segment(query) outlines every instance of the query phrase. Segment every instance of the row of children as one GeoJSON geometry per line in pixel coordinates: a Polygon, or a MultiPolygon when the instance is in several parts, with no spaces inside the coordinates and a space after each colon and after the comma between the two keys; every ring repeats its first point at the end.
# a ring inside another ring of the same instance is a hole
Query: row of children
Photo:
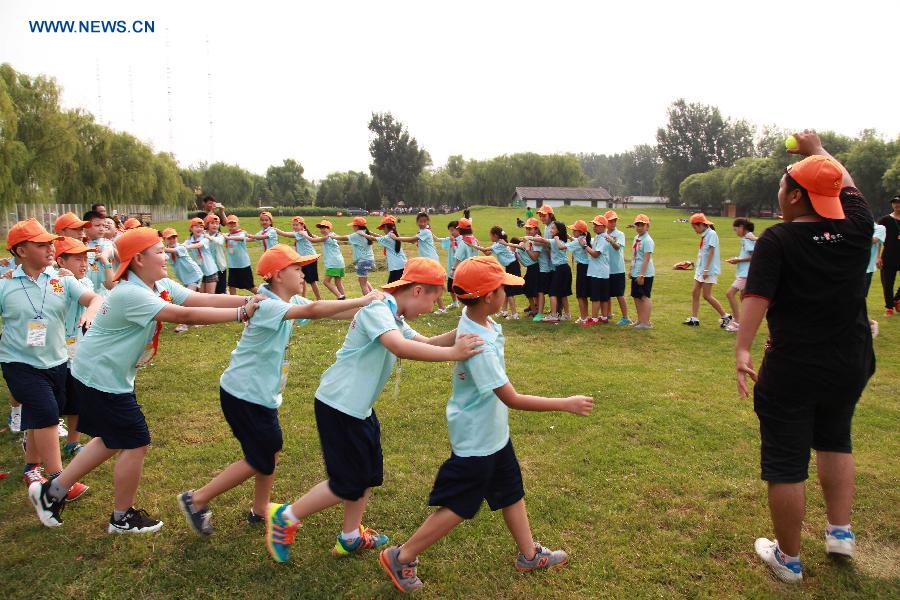
{"type": "Polygon", "coordinates": [[[525,509],[521,473],[509,437],[507,406],[527,410],[559,410],[586,416],[593,406],[591,397],[547,398],[518,394],[505,375],[503,329],[490,318],[505,302],[504,285],[522,285],[524,280],[510,275],[491,257],[475,257],[458,264],[453,290],[466,309],[456,329],[428,338],[417,333],[405,322],[431,310],[446,281],[446,271],[434,259],[411,258],[395,281],[352,301],[309,301],[299,295],[304,279],[302,268],[318,259],[318,255],[300,256],[289,246],[277,245],[264,253],[256,269],[265,281],[254,296],[215,295],[189,290],[167,278],[165,249],[158,231],[142,227],[126,232],[117,241],[119,265],[111,276],[117,285],[102,299],[71,276],[59,277],[52,263],[69,257],[89,254],[82,242],[49,234],[34,220],[12,227],[6,245],[20,262],[12,277],[0,281],[0,314],[3,320],[0,355],[4,376],[23,406],[23,425],[36,441],[28,447],[47,466],[48,478],[34,478],[27,491],[42,524],[51,527],[62,525],[61,512],[78,481],[118,453],[113,478],[113,509],[108,526],[109,533],[158,532],[163,523],[133,505],[151,435],[133,387],[137,370],[154,359],[163,322],[211,324],[238,320],[247,324],[219,384],[222,412],[244,455],[201,488],[180,494],[177,500],[191,527],[200,533],[212,533],[209,504],[218,495],[253,477],[257,485],[250,520],[267,520],[267,545],[275,560],[286,561],[300,519],[336,504],[344,504],[344,522],[333,552],[339,556],[387,545],[388,537],[361,525],[370,490],[383,482],[380,426],[373,407],[398,358],[432,361],[456,361],[447,415],[453,454],[440,469],[429,501],[438,509],[404,546],[384,549],[379,560],[400,590],[419,588],[415,556],[476,512],[485,498],[493,510],[501,509],[520,551],[515,568],[528,570],[564,564],[566,553],[546,550],[532,539],[525,509]],[[334,365],[323,374],[315,398],[315,412],[328,478],[292,504],[268,504],[275,466],[283,442],[277,413],[290,369],[284,355],[295,323],[322,317],[353,319],[334,365]],[[63,470],[54,432],[56,417],[74,403],[80,412],[79,430],[93,438],[63,470]],[[69,364],[66,348],[66,317],[76,304],[84,308],[75,325],[86,329],[69,364]]]}

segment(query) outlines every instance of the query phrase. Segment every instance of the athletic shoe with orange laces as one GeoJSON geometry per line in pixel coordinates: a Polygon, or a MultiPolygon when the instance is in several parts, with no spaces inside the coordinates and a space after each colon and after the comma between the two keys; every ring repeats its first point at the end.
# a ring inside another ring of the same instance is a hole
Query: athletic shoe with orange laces
{"type": "Polygon", "coordinates": [[[22,480],[28,488],[33,482],[43,483],[48,480],[42,475],[43,467],[37,465],[30,470],[23,471],[22,480]]]}
{"type": "Polygon", "coordinates": [[[332,551],[332,555],[338,557],[345,557],[354,552],[366,549],[377,549],[387,544],[389,540],[388,536],[361,525],[359,530],[360,536],[351,541],[344,540],[341,534],[338,534],[336,543],[332,551]]]}
{"type": "Polygon", "coordinates": [[[283,563],[289,559],[290,549],[296,533],[298,523],[288,523],[282,514],[290,505],[289,503],[283,504],[270,503],[266,515],[266,543],[269,553],[276,562],[283,563]]]}
{"type": "Polygon", "coordinates": [[[398,559],[400,548],[399,546],[392,546],[379,552],[379,561],[383,569],[387,572],[395,586],[402,592],[410,592],[420,588],[424,585],[417,575],[417,570],[418,560],[408,563],[400,563],[398,559]]]}
{"type": "Polygon", "coordinates": [[[539,543],[535,543],[535,553],[532,559],[528,559],[520,552],[514,565],[516,570],[521,571],[530,571],[538,569],[561,566],[567,563],[568,557],[564,551],[560,550],[551,551],[542,547],[539,543]]]}

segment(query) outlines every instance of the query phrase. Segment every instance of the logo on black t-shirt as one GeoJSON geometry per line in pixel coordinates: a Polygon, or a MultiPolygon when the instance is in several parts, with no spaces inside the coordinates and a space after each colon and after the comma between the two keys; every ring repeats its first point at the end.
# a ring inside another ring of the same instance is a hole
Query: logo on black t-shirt
{"type": "Polygon", "coordinates": [[[843,235],[839,233],[834,234],[829,232],[825,232],[821,235],[817,235],[813,237],[813,241],[820,245],[829,244],[834,244],[843,242],[843,235]]]}

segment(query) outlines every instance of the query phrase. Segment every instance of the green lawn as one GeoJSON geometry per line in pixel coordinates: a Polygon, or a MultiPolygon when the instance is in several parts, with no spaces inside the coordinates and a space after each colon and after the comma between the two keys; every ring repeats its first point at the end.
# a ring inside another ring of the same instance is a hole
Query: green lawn
{"type": "MultiPolygon", "coordinates": [[[[758,428],[751,401],[737,398],[733,369],[733,336],[719,329],[709,306],[701,308],[702,328],[679,325],[689,313],[692,272],[671,271],[671,264],[696,257],[697,237],[676,211],[650,211],[656,244],[653,330],[643,332],[608,325],[583,330],[568,322],[557,326],[522,321],[505,323],[508,374],[518,390],[545,395],[592,394],[596,409],[587,419],[559,413],[512,413],[511,432],[522,466],[532,527],[537,541],[569,551],[571,564],[555,572],[521,574],[512,569],[516,549],[499,515],[485,509],[421,557],[422,597],[764,597],[871,598],[900,596],[900,420],[900,317],[882,319],[877,283],[870,293],[869,311],[881,321],[881,334],[875,342],[879,366],[858,407],[854,432],[859,484],[853,525],[859,537],[859,558],[853,566],[835,565],[824,556],[822,536],[825,520],[820,490],[809,485],[807,523],[803,538],[804,584],[794,589],[775,582],[755,557],[752,540],[771,531],[758,462],[758,428]]],[[[340,524],[339,508],[312,517],[299,529],[291,563],[276,566],[265,552],[263,528],[250,528],[243,519],[253,495],[250,483],[227,494],[213,503],[215,536],[200,539],[187,528],[174,500],[177,492],[199,486],[241,454],[219,411],[217,382],[242,329],[236,324],[196,328],[176,337],[168,326],[154,364],[140,373],[136,386],[154,438],[138,497],[139,505],[166,521],[162,532],[145,536],[109,536],[104,532],[111,507],[111,469],[106,465],[84,479],[92,491],[64,512],[65,526],[51,530],[39,525],[17,476],[22,463],[17,435],[2,433],[0,469],[13,471],[1,484],[0,570],[8,598],[42,595],[59,598],[116,597],[366,597],[395,595],[373,553],[338,561],[329,552],[340,524]]],[[[404,541],[428,513],[427,496],[437,468],[450,453],[443,411],[450,387],[448,364],[405,363],[397,402],[390,381],[376,409],[382,421],[386,479],[371,500],[365,523],[404,541]]],[[[345,333],[346,323],[319,322],[296,330],[289,353],[292,368],[281,414],[285,445],[272,499],[287,501],[325,477],[311,405],[320,373],[330,365],[345,333]]],[[[486,241],[488,227],[498,224],[513,232],[517,210],[481,209],[472,211],[477,237],[486,241]]],[[[427,335],[454,328],[458,315],[423,316],[412,325],[427,335]]],[[[738,242],[726,219],[718,218],[724,258],[738,253],[738,242]]],[[[567,207],[558,213],[568,224],[595,212],[567,207]]],[[[735,268],[726,264],[716,294],[722,302],[735,268]]],[[[414,233],[414,217],[403,216],[401,233],[414,233]]],[[[435,217],[432,226],[441,235],[450,217],[435,217]]],[[[350,269],[346,288],[352,296],[360,292],[350,269]]],[[[335,218],[337,232],[349,231],[346,218],[335,218]]],[[[372,280],[381,284],[387,276],[382,266],[372,280]]],[[[637,211],[620,211],[623,226],[637,211]]],[[[289,229],[289,219],[276,219],[280,228],[289,229]]],[[[183,236],[188,224],[176,224],[183,236]]]]}

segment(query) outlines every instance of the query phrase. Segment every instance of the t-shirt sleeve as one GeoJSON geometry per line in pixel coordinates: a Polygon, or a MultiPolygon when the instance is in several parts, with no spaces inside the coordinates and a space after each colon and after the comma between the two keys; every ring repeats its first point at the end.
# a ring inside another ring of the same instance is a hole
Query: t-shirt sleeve
{"type": "Polygon", "coordinates": [[[873,237],[883,244],[886,240],[886,227],[880,224],[875,226],[873,237]]]}
{"type": "Polygon", "coordinates": [[[442,249],[446,249],[444,250],[450,249],[452,245],[452,240],[448,237],[444,237],[446,238],[440,238],[440,242],[442,249]]]}
{"type": "Polygon", "coordinates": [[[776,235],[769,229],[764,232],[757,242],[750,264],[750,270],[745,289],[745,295],[761,297],[772,301],[777,293],[783,259],[783,253],[781,244],[776,235]]]}
{"type": "Polygon", "coordinates": [[[259,303],[256,310],[250,320],[250,325],[270,330],[275,330],[281,325],[285,315],[291,305],[276,298],[267,298],[259,303]]]}
{"type": "Polygon", "coordinates": [[[355,317],[355,324],[358,330],[362,333],[369,339],[373,340],[378,338],[385,333],[399,328],[389,307],[383,302],[370,304],[358,311],[355,317]]]}
{"type": "Polygon", "coordinates": [[[655,243],[653,239],[647,236],[642,243],[643,254],[647,255],[646,254],[654,252],[655,248],[655,243]]]}
{"type": "Polygon", "coordinates": [[[141,327],[147,326],[168,303],[150,290],[140,289],[135,286],[128,286],[118,292],[123,295],[116,298],[125,305],[124,316],[126,320],[141,327]]]}
{"type": "Polygon", "coordinates": [[[509,382],[502,360],[496,350],[489,345],[485,345],[482,352],[471,357],[467,361],[467,367],[475,385],[481,395],[487,394],[509,382]]]}
{"type": "Polygon", "coordinates": [[[410,326],[404,321],[403,321],[402,325],[401,332],[404,336],[404,338],[409,339],[413,339],[420,334],[410,326]]]}
{"type": "Polygon", "coordinates": [[[176,281],[166,278],[164,278],[158,282],[158,286],[168,290],[172,299],[172,303],[179,305],[184,305],[188,298],[191,292],[185,287],[176,281]]]}
{"type": "Polygon", "coordinates": [[[386,248],[393,249],[395,248],[395,240],[386,235],[377,237],[378,243],[382,246],[386,248]]]}
{"type": "Polygon", "coordinates": [[[710,247],[717,247],[719,244],[719,239],[717,234],[715,231],[711,231],[711,233],[708,238],[708,244],[706,244],[710,247]]]}
{"type": "Polygon", "coordinates": [[[840,199],[846,219],[852,221],[856,224],[862,224],[866,226],[871,226],[874,221],[869,205],[859,190],[854,187],[844,187],[840,193],[840,199]]]}

